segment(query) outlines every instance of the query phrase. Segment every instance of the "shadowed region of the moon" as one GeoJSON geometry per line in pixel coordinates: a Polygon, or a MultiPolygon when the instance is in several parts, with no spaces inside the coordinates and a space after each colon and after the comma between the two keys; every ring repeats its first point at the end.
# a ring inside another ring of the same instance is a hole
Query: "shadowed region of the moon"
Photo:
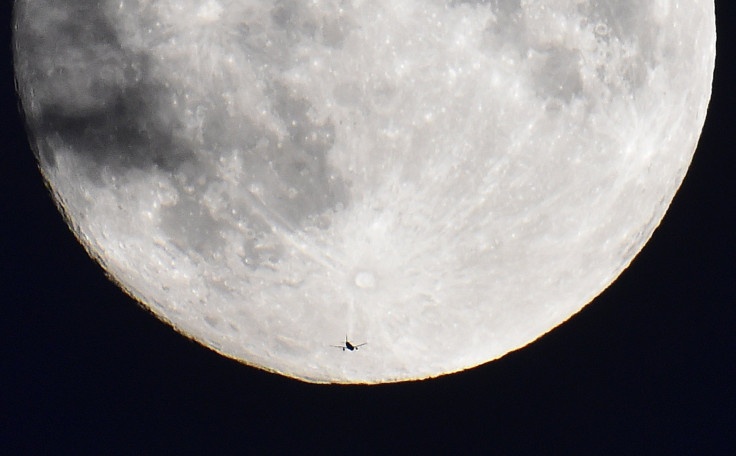
{"type": "MultiPolygon", "coordinates": [[[[622,38],[635,36],[639,44],[638,51],[647,52],[653,49],[651,45],[657,34],[656,28],[651,26],[652,15],[642,12],[642,3],[638,0],[621,0],[613,2],[605,0],[592,0],[585,2],[579,2],[578,10],[592,22],[599,22],[610,28],[611,36],[622,38]]],[[[668,5],[670,2],[651,2],[647,7],[652,8],[655,3],[668,5]]]]}
{"type": "MultiPolygon", "coordinates": [[[[596,33],[597,39],[607,45],[612,41],[624,41],[622,48],[629,50],[619,57],[623,60],[622,72],[623,80],[627,81],[627,87],[623,87],[622,91],[639,89],[646,83],[647,69],[656,66],[657,53],[660,48],[656,45],[657,35],[657,28],[651,26],[652,14],[642,14],[642,3],[636,0],[625,0],[613,2],[605,0],[592,0],[588,2],[582,3],[578,6],[580,13],[589,18],[589,23],[594,24],[596,33]]],[[[600,72],[607,71],[601,67],[600,72]]],[[[650,4],[649,8],[656,8],[650,4]]]]}
{"type": "MultiPolygon", "coordinates": [[[[618,93],[636,91],[646,82],[647,69],[654,63],[656,29],[646,25],[652,15],[643,14],[640,2],[629,0],[618,2],[595,1],[579,2],[576,7],[583,19],[578,23],[564,23],[565,18],[557,14],[542,2],[522,5],[520,1],[482,0],[457,0],[449,3],[454,7],[466,5],[484,9],[489,8],[493,13],[493,18],[486,31],[486,41],[482,46],[492,51],[501,47],[515,48],[517,60],[528,62],[533,69],[531,82],[535,89],[536,95],[543,99],[556,100],[555,107],[559,103],[568,103],[573,99],[580,96],[585,87],[582,71],[591,62],[586,62],[580,47],[581,43],[560,41],[558,29],[562,27],[593,27],[600,52],[609,53],[618,48],[627,50],[616,56],[618,67],[616,73],[622,76],[615,81],[606,79],[610,69],[599,65],[597,75],[607,88],[618,93]]],[[[610,59],[612,55],[602,55],[601,60],[610,59]]]]}
{"type": "Polygon", "coordinates": [[[452,6],[462,5],[465,4],[477,6],[490,7],[495,12],[506,14],[517,13],[521,8],[520,4],[522,0],[450,0],[448,3],[452,6]]]}
{"type": "MultiPolygon", "coordinates": [[[[84,166],[77,171],[99,186],[107,185],[101,175],[123,177],[131,170],[170,173],[179,177],[173,182],[178,197],[161,207],[161,226],[178,246],[209,255],[224,247],[225,229],[241,229],[246,233],[243,240],[244,262],[250,267],[277,260],[282,249],[276,241],[264,242],[275,224],[288,231],[307,225],[326,229],[330,219],[319,215],[338,205],[343,208],[349,203],[348,183],[327,163],[327,154],[334,144],[334,125],[330,120],[316,121],[309,118],[310,103],[277,83],[267,90],[274,114],[286,128],[286,136],[258,124],[247,116],[227,111],[223,93],[200,94],[206,87],[190,91],[172,83],[153,70],[154,55],[126,45],[119,26],[110,22],[110,2],[64,0],[21,5],[15,13],[19,21],[37,25],[23,28],[15,36],[17,74],[28,92],[25,109],[28,129],[44,169],[52,171],[58,154],[74,154],[84,166]],[[220,185],[223,175],[230,178],[229,189],[220,185]],[[28,14],[42,19],[34,23],[23,18],[28,14]],[[192,196],[207,193],[209,200],[192,196]]],[[[276,2],[271,17],[277,28],[268,32],[273,39],[296,43],[304,33],[314,35],[317,26],[301,19],[297,2],[276,2]]],[[[289,63],[290,55],[264,51],[257,41],[248,41],[251,31],[244,22],[237,30],[244,35],[240,50],[250,58],[282,67],[289,63]]],[[[342,40],[341,27],[331,27],[328,41],[338,44],[342,40]]]]}
{"type": "Polygon", "coordinates": [[[534,73],[537,91],[537,95],[543,97],[555,98],[565,102],[569,102],[576,96],[580,95],[583,89],[583,85],[580,73],[580,66],[581,56],[579,51],[566,49],[560,49],[547,51],[544,61],[534,73]]]}
{"type": "MultiPolygon", "coordinates": [[[[57,150],[82,155],[89,160],[91,174],[99,172],[101,167],[115,174],[122,174],[129,168],[145,169],[156,166],[168,171],[176,170],[183,161],[194,159],[194,155],[185,141],[176,138],[175,131],[180,127],[173,114],[162,101],[163,87],[141,81],[137,85],[126,87],[106,87],[100,97],[104,102],[76,112],[61,108],[54,104],[42,105],[40,117],[31,127],[37,139],[57,136],[67,148],[57,150]]],[[[97,93],[103,90],[90,88],[97,93]]]]}
{"type": "Polygon", "coordinates": [[[60,1],[44,5],[57,14],[48,13],[42,27],[25,29],[15,35],[18,70],[27,87],[33,87],[32,105],[26,109],[28,127],[38,146],[40,157],[45,164],[53,165],[57,153],[73,153],[85,158],[89,167],[84,171],[95,181],[99,181],[99,173],[102,167],[115,174],[122,174],[129,168],[145,169],[156,165],[172,171],[183,161],[194,159],[185,142],[176,138],[177,117],[166,102],[167,88],[160,82],[150,77],[148,57],[124,49],[99,2],[60,1]]]}

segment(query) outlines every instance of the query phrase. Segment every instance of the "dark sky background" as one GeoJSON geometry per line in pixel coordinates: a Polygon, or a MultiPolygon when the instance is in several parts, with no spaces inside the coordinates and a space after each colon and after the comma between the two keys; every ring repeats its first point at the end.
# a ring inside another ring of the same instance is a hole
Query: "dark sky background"
{"type": "Polygon", "coordinates": [[[428,381],[368,387],[310,385],[240,365],[184,338],[141,308],[107,279],[68,230],[43,184],[17,112],[9,47],[11,2],[3,2],[0,66],[2,129],[0,272],[2,312],[0,319],[0,454],[369,454],[435,452],[450,454],[736,454],[736,323],[735,224],[736,180],[733,37],[736,3],[718,0],[717,4],[719,43],[713,97],[702,138],[690,170],[667,215],[643,251],[613,285],[575,317],[535,343],[500,360],[465,372],[428,381]]]}

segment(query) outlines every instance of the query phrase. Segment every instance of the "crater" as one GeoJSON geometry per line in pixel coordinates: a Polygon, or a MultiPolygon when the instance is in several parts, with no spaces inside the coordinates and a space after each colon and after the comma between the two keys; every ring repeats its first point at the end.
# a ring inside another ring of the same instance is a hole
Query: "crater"
{"type": "Polygon", "coordinates": [[[375,288],[376,284],[376,277],[372,272],[368,271],[359,271],[355,274],[354,281],[355,285],[360,288],[367,289],[371,289],[375,288]]]}

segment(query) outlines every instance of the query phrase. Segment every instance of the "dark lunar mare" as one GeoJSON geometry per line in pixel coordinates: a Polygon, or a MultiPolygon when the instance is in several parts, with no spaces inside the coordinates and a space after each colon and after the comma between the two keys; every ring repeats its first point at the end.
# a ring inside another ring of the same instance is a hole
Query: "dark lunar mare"
{"type": "Polygon", "coordinates": [[[170,98],[164,85],[150,76],[148,57],[123,49],[109,18],[104,13],[100,2],[65,0],[46,5],[47,11],[36,5],[30,12],[27,2],[16,8],[14,44],[16,72],[28,129],[38,157],[44,167],[52,167],[55,163],[54,155],[66,151],[84,157],[90,166],[86,173],[95,181],[101,166],[113,173],[122,173],[131,168],[145,169],[155,166],[173,171],[181,162],[194,158],[185,141],[178,140],[175,133],[180,126],[166,99],[170,98]],[[42,20],[30,14],[46,14],[42,20]],[[43,29],[34,27],[33,23],[44,24],[43,29]]]}
{"type": "MultiPolygon", "coordinates": [[[[268,81],[267,95],[274,113],[288,128],[284,139],[246,116],[227,111],[224,93],[235,88],[222,86],[188,88],[169,83],[155,66],[152,55],[124,47],[110,1],[44,0],[20,0],[14,11],[14,56],[17,84],[33,150],[48,177],[56,167],[59,154],[73,154],[81,166],[73,171],[100,186],[111,185],[103,176],[122,177],[132,170],[166,172],[180,197],[175,203],[161,207],[161,226],[182,249],[190,248],[203,254],[224,248],[225,232],[245,223],[249,235],[243,240],[246,264],[256,266],[277,260],[283,247],[265,242],[275,225],[290,231],[308,225],[326,229],[330,222],[319,215],[340,206],[349,206],[349,185],[326,159],[335,142],[335,127],[331,120],[317,122],[309,116],[312,104],[276,81],[268,81]],[[235,153],[242,169],[236,195],[232,189],[223,192],[224,206],[213,210],[200,197],[220,184],[223,177],[216,164],[235,153]],[[186,125],[185,108],[200,126],[186,125]],[[253,185],[262,189],[257,196],[250,193],[253,185]]],[[[299,23],[297,3],[286,9],[283,3],[276,2],[271,17],[277,30],[302,30],[293,25],[299,23]]],[[[256,61],[273,59],[265,49],[252,49],[252,43],[236,41],[244,54],[256,61]]]]}

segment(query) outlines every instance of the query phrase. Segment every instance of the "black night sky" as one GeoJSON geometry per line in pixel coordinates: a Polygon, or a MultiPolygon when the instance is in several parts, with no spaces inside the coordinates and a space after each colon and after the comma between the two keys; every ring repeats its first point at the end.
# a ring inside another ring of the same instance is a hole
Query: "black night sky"
{"type": "Polygon", "coordinates": [[[27,142],[14,91],[10,50],[10,2],[3,2],[0,91],[3,112],[2,199],[0,250],[2,316],[0,320],[0,454],[393,454],[398,453],[481,454],[736,454],[736,161],[734,33],[736,2],[718,0],[718,61],[711,104],[701,141],[687,176],[663,222],[639,256],[610,288],[571,320],[528,347],[473,370],[428,381],[369,387],[310,385],[240,365],[182,337],[141,308],[105,277],[67,228],[43,184],[27,142]]]}

